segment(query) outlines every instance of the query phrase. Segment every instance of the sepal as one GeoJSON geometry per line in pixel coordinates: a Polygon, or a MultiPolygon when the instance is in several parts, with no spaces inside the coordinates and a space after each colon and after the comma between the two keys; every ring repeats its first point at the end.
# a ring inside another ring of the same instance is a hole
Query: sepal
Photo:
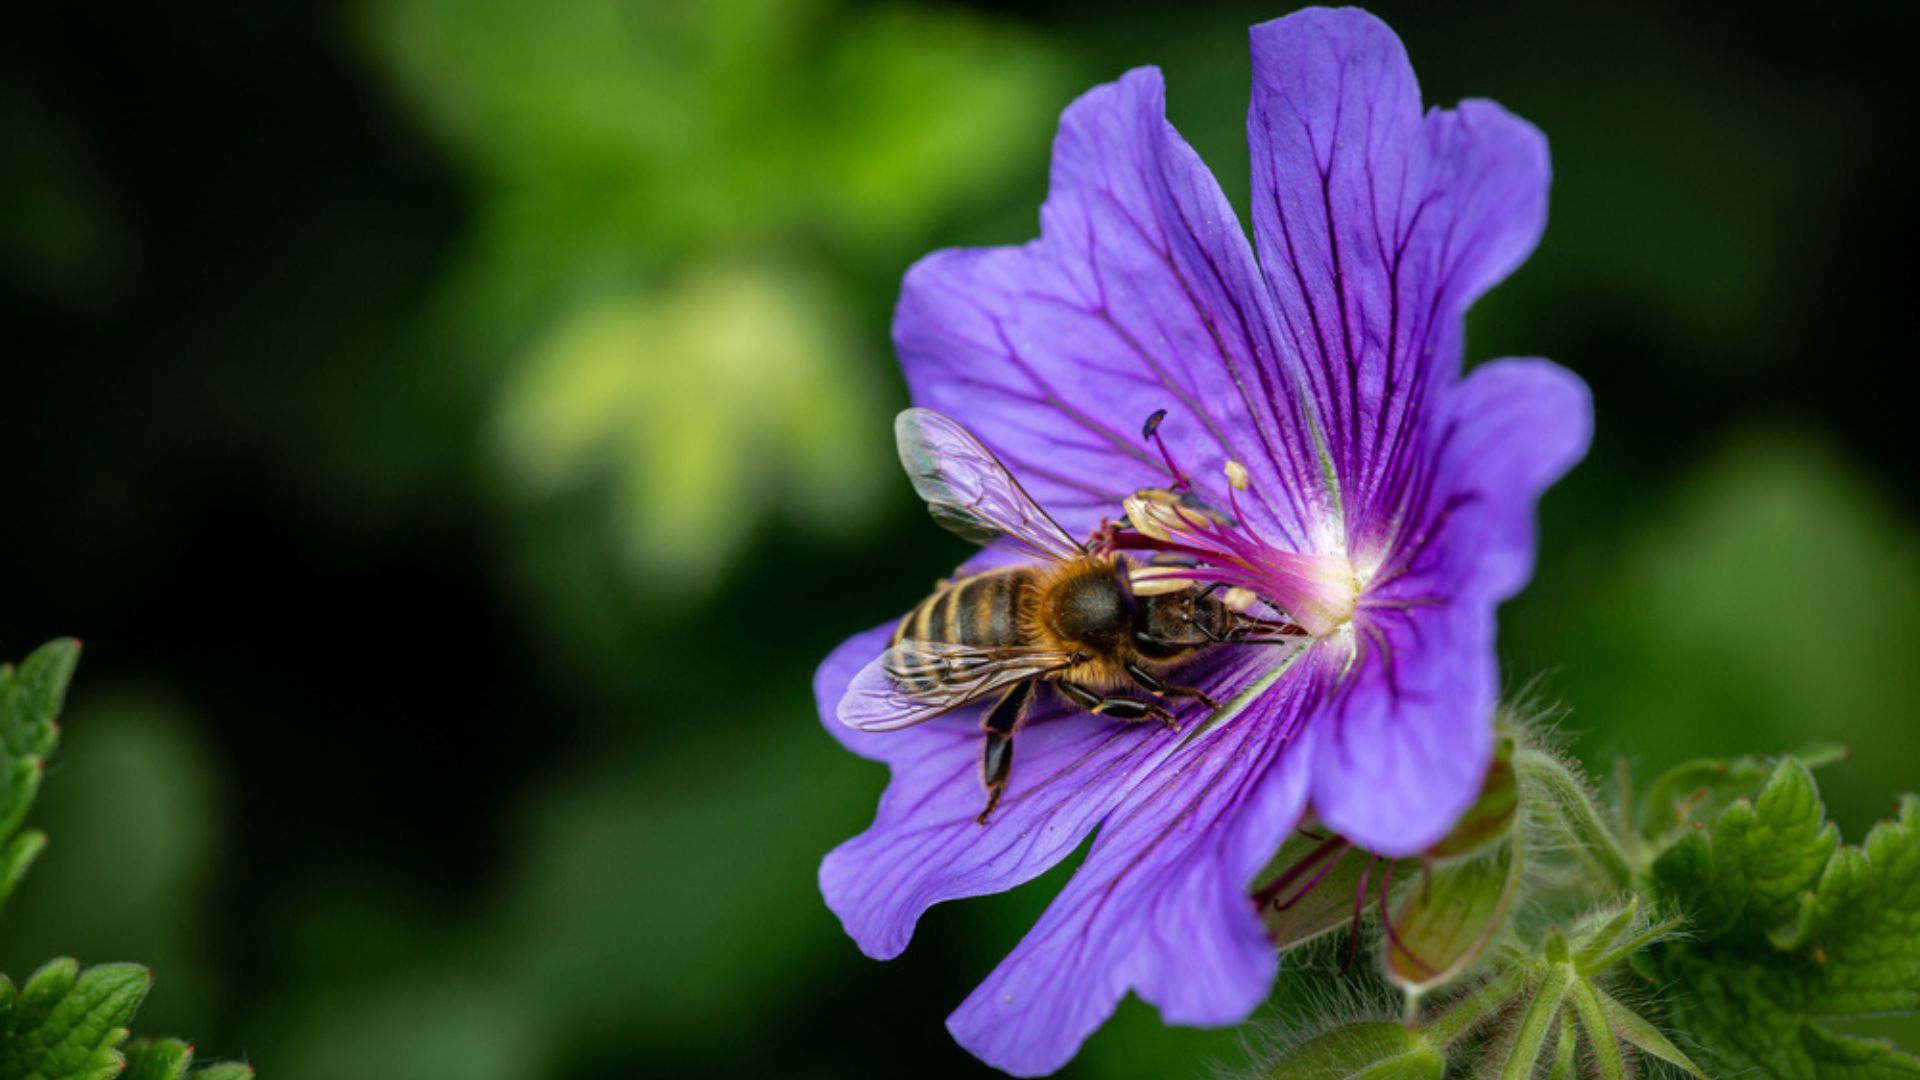
{"type": "Polygon", "coordinates": [[[1310,1039],[1279,1055],[1259,1075],[1279,1080],[1440,1080],[1445,1071],[1445,1056],[1421,1030],[1392,1022],[1359,1022],[1338,1027],[1310,1039]]]}

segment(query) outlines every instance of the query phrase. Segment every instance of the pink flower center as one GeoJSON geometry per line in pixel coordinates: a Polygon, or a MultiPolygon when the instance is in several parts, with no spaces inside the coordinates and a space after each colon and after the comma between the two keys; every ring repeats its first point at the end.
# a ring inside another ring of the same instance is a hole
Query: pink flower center
{"type": "MultiPolygon", "coordinates": [[[[1246,589],[1277,609],[1307,634],[1318,639],[1334,632],[1352,620],[1360,595],[1360,582],[1349,559],[1341,553],[1297,553],[1278,548],[1178,489],[1138,491],[1124,502],[1131,531],[1115,531],[1111,546],[1161,553],[1134,574],[1134,581],[1149,586],[1158,579],[1170,583],[1215,582],[1246,589]]],[[[1236,488],[1245,482],[1230,469],[1236,488]]]]}

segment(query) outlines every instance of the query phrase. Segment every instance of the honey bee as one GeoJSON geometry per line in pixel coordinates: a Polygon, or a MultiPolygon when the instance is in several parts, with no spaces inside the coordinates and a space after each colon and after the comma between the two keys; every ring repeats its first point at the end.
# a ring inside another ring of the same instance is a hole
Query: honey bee
{"type": "Polygon", "coordinates": [[[994,697],[980,724],[984,736],[979,770],[987,804],[975,820],[986,825],[1009,782],[1014,738],[1042,684],[1089,713],[1129,722],[1154,721],[1178,729],[1162,699],[1191,698],[1214,710],[1220,706],[1201,689],[1167,681],[1162,674],[1217,644],[1278,640],[1257,634],[1277,626],[1232,608],[1216,584],[1164,574],[1135,579],[1142,566],[1127,555],[1076,542],[1031,498],[1000,461],[957,422],[928,409],[902,411],[894,425],[902,462],[935,520],[965,538],[984,544],[1007,542],[1035,557],[1034,562],[976,572],[944,582],[899,623],[888,649],[857,673],[837,709],[839,721],[862,731],[889,731],[920,723],[962,706],[994,697]]]}

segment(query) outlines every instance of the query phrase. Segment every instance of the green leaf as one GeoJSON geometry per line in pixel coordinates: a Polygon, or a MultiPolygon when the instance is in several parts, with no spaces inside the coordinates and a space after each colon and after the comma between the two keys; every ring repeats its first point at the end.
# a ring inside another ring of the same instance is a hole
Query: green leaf
{"type": "Polygon", "coordinates": [[[0,849],[0,904],[4,902],[47,844],[47,834],[38,830],[29,830],[13,836],[0,849]]]}
{"type": "Polygon", "coordinates": [[[75,638],[54,640],[35,651],[15,670],[9,665],[0,665],[0,754],[4,754],[9,765],[15,760],[26,758],[45,758],[51,754],[58,738],[57,717],[61,709],[68,683],[79,658],[80,644],[75,638]]]}
{"type": "Polygon", "coordinates": [[[125,1051],[127,1068],[121,1080],[182,1080],[193,1058],[193,1048],[182,1041],[174,1039],[151,1040],[141,1039],[129,1044],[125,1051]]]}
{"type": "MultiPolygon", "coordinates": [[[[1702,759],[1686,762],[1667,771],[1653,782],[1640,804],[1638,836],[1655,849],[1673,841],[1681,831],[1713,820],[1738,799],[1755,795],[1775,772],[1781,759],[1750,756],[1729,759],[1702,759]]],[[[1802,747],[1790,756],[1812,770],[1847,759],[1850,753],[1838,744],[1816,743],[1802,747]]]]}
{"type": "Polygon", "coordinates": [[[236,1063],[222,1063],[196,1070],[190,1075],[190,1080],[249,1080],[257,1074],[251,1065],[236,1063]]]}
{"type": "Polygon", "coordinates": [[[1647,843],[1658,845],[1671,839],[1674,834],[1699,822],[1709,821],[1735,799],[1755,793],[1772,773],[1775,763],[1760,757],[1746,756],[1732,760],[1702,759],[1684,763],[1669,770],[1653,781],[1642,800],[1639,812],[1640,834],[1647,843]]]}
{"type": "Polygon", "coordinates": [[[1279,1080],[1439,1080],[1444,1071],[1444,1057],[1421,1031],[1390,1022],[1370,1022],[1346,1025],[1316,1037],[1285,1053],[1261,1072],[1279,1080]]]}
{"type": "Polygon", "coordinates": [[[1818,1076],[1853,1077],[1889,1080],[1899,1077],[1920,1077],[1920,1060],[1883,1040],[1852,1037],[1837,1037],[1817,1026],[1810,1026],[1802,1032],[1802,1042],[1818,1076]]]}
{"type": "MultiPolygon", "coordinates": [[[[181,1080],[192,1060],[192,1048],[175,1040],[137,1042],[122,1054],[129,1023],[151,986],[152,973],[140,964],[101,964],[83,971],[73,958],[60,958],[43,965],[19,988],[0,974],[0,1080],[103,1080],[123,1076],[138,1080],[181,1080]]],[[[0,902],[6,899],[48,841],[39,830],[16,832],[39,790],[45,760],[58,743],[58,717],[81,649],[78,640],[60,639],[38,649],[17,667],[0,664],[0,902]]],[[[248,1065],[216,1065],[190,1074],[201,1080],[229,1080],[253,1075],[248,1065]]]]}
{"type": "Polygon", "coordinates": [[[1893,1046],[1841,1033],[1831,1023],[1851,1017],[1920,1011],[1920,799],[1904,798],[1897,820],[1876,825],[1861,848],[1840,847],[1807,767],[1789,758],[1778,764],[1755,799],[1729,802],[1714,820],[1680,837],[1654,863],[1653,874],[1667,900],[1691,915],[1693,936],[1663,944],[1653,955],[1656,977],[1681,989],[1672,999],[1673,1021],[1700,1043],[1723,1074],[1753,1071],[1784,1077],[1870,1077],[1920,1074],[1920,1061],[1893,1046]]]}
{"type": "Polygon", "coordinates": [[[45,760],[57,746],[59,729],[56,720],[81,649],[78,640],[61,638],[36,650],[16,669],[11,665],[0,665],[0,903],[4,901],[45,845],[47,837],[37,832],[16,834],[32,806],[42,781],[45,760]]]}
{"type": "Polygon", "coordinates": [[[140,1040],[129,1043],[124,1052],[127,1062],[126,1070],[118,1080],[246,1080],[256,1074],[251,1066],[239,1063],[218,1063],[193,1069],[194,1047],[178,1039],[140,1040]]]}
{"type": "Polygon", "coordinates": [[[127,1025],[151,985],[151,972],[136,964],[104,964],[81,971],[72,957],[49,961],[28,980],[5,1011],[4,1027],[0,1029],[0,1077],[22,1080],[108,1080],[121,1074],[126,1061],[118,1048],[128,1037],[127,1025]]]}

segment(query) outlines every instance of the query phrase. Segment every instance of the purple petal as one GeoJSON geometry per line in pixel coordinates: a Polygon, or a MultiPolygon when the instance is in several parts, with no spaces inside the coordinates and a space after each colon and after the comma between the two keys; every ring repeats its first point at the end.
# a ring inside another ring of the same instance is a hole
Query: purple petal
{"type": "Polygon", "coordinates": [[[1316,814],[1337,832],[1369,851],[1389,855],[1415,854],[1443,837],[1477,794],[1491,757],[1497,680],[1491,603],[1457,600],[1446,605],[1372,612],[1360,620],[1361,656],[1334,699],[1312,721],[1319,736],[1313,780],[1313,803],[1316,814]]]}
{"type": "MultiPolygon", "coordinates": [[[[1412,559],[1413,577],[1438,579],[1457,594],[1503,600],[1519,591],[1530,578],[1535,551],[1534,507],[1540,495],[1584,457],[1592,436],[1592,405],[1589,390],[1576,375],[1543,359],[1502,359],[1478,366],[1447,395],[1435,473],[1452,479],[1454,509],[1449,520],[1430,523],[1437,536],[1432,565],[1412,559]]],[[[1417,579],[1402,588],[1420,588],[1417,579]]]]}
{"type": "Polygon", "coordinates": [[[1246,712],[1173,755],[1114,810],[1084,864],[1021,943],[948,1019],[949,1028],[961,1044],[991,1065],[1018,1075],[1042,1075],[1063,1065],[1131,987],[1173,1023],[1215,1025],[1242,1021],[1267,994],[1278,962],[1246,890],[1303,812],[1312,747],[1298,725],[1307,704],[1323,692],[1328,667],[1320,654],[1308,654],[1246,712]]]}
{"type": "Polygon", "coordinates": [[[1333,828],[1370,850],[1390,854],[1411,854],[1439,839],[1476,795],[1492,746],[1491,718],[1497,691],[1493,606],[1525,585],[1533,558],[1533,509],[1539,495],[1584,455],[1590,436],[1591,411],[1587,388],[1569,372],[1543,361],[1503,360],[1484,365],[1446,394],[1430,453],[1438,496],[1422,504],[1435,507],[1371,588],[1355,625],[1362,659],[1338,698],[1317,721],[1322,733],[1314,783],[1314,808],[1333,828]]]}
{"type": "Polygon", "coordinates": [[[1093,529],[1132,490],[1170,481],[1158,454],[1139,437],[1139,425],[1157,408],[1171,410],[1160,430],[1181,468],[1219,495],[1223,463],[1236,459],[1253,470],[1254,495],[1241,503],[1254,525],[1273,537],[1299,540],[1307,534],[1302,523],[1320,517],[1318,467],[1304,441],[1286,438],[1273,408],[1296,398],[1278,386],[1271,306],[1243,231],[1209,171],[1165,120],[1160,72],[1145,67],[1087,93],[1065,111],[1054,148],[1050,194],[1042,213],[1042,237],[1022,247],[941,251],[922,260],[906,276],[893,334],[916,403],[954,416],[997,452],[1040,503],[1077,535],[1093,529]]]}
{"type": "Polygon", "coordinates": [[[1388,543],[1419,451],[1426,404],[1459,371],[1462,312],[1473,299],[1515,267],[1531,251],[1544,226],[1548,163],[1545,141],[1538,131],[1490,102],[1468,101],[1457,110],[1422,113],[1418,85],[1399,40],[1383,22],[1358,9],[1312,9],[1252,29],[1254,88],[1249,120],[1256,239],[1275,303],[1288,379],[1307,390],[1315,423],[1338,475],[1350,546],[1356,557],[1388,543]]]}
{"type": "Polygon", "coordinates": [[[882,733],[855,732],[834,719],[837,702],[855,671],[886,647],[889,626],[852,637],[831,655],[816,675],[816,693],[825,726],[854,752],[889,763],[893,774],[871,827],[829,853],[820,867],[820,889],[862,951],[883,960],[904,951],[919,916],[935,902],[1003,891],[1039,875],[1075,849],[1096,824],[1179,740],[1156,725],[1127,725],[1093,718],[1048,694],[1038,701],[1016,738],[1011,784],[988,826],[975,822],[986,800],[978,774],[982,743],[979,707],[958,711],[914,728],[882,733]]]}

